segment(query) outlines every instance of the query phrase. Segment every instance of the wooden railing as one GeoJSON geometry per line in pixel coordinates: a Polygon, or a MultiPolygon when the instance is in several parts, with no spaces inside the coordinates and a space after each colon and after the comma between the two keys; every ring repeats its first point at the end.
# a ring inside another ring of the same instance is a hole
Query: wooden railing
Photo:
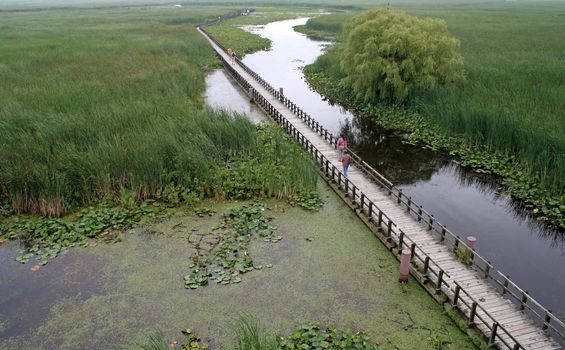
{"type": "MultiPolygon", "coordinates": [[[[348,195],[351,200],[379,229],[377,233],[384,240],[395,245],[398,253],[407,248],[411,250],[411,262],[416,273],[420,273],[424,279],[435,284],[436,294],[444,293],[455,307],[468,317],[470,325],[480,323],[489,330],[486,334],[491,344],[498,340],[509,349],[523,349],[524,347],[459,285],[451,286],[446,282],[444,277],[449,275],[422,250],[383,212],[370,200],[335,166],[263,96],[259,93],[220,55],[225,67],[244,89],[251,94],[256,103],[305,149],[309,152],[324,174],[348,195]],[[461,295],[465,295],[470,302],[464,301],[461,295]]],[[[495,270],[493,265],[469,247],[461,238],[450,231],[430,214],[374,169],[353,152],[350,151],[354,165],[383,189],[411,214],[418,221],[424,223],[437,238],[452,250],[462,249],[469,253],[472,266],[482,274],[484,278],[492,281],[501,295],[508,297],[540,324],[546,333],[552,335],[561,343],[565,343],[565,324],[553,314],[499,271],[495,270]]],[[[242,62],[236,58],[236,63],[250,75],[266,90],[274,96],[332,146],[336,147],[337,138],[309,115],[242,62]]],[[[226,52],[226,48],[208,33],[203,27],[199,27],[213,42],[226,52]]]]}

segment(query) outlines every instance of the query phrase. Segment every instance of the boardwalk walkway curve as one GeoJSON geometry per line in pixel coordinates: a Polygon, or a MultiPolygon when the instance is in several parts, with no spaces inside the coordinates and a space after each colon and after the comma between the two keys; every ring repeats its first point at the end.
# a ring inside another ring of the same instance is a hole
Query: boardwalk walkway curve
{"type": "Polygon", "coordinates": [[[228,56],[225,48],[201,27],[197,29],[208,39],[229,72],[265,112],[276,121],[305,149],[310,153],[325,178],[343,191],[350,203],[375,229],[375,233],[398,257],[403,249],[409,249],[411,260],[411,273],[439,300],[443,297],[466,317],[469,327],[475,327],[485,335],[490,345],[503,349],[562,349],[560,345],[547,334],[553,335],[560,343],[565,343],[565,324],[511,281],[508,277],[493,268],[491,264],[467,246],[461,238],[454,234],[410,198],[352,152],[352,164],[347,178],[341,173],[338,154],[335,148],[336,138],[300,108],[236,58],[233,62],[228,56]],[[466,255],[470,266],[461,262],[453,252],[466,255]]]}

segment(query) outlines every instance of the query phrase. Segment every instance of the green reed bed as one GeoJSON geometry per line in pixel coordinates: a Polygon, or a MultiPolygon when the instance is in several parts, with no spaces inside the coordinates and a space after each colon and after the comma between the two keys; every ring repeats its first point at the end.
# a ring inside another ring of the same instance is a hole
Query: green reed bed
{"type": "Polygon", "coordinates": [[[296,31],[304,33],[310,36],[317,37],[334,37],[336,34],[341,32],[344,22],[351,17],[351,13],[334,13],[332,14],[326,15],[309,19],[307,24],[303,25],[295,26],[294,28],[296,31]]]}
{"type": "Polygon", "coordinates": [[[270,40],[248,32],[244,31],[228,21],[223,23],[208,27],[206,30],[221,43],[229,43],[228,46],[231,47],[239,58],[246,54],[254,52],[263,49],[268,49],[271,44],[270,40]]]}
{"type": "MultiPolygon", "coordinates": [[[[213,181],[218,172],[213,170],[235,155],[243,157],[258,146],[257,130],[246,118],[204,108],[201,96],[204,89],[204,73],[208,66],[217,64],[208,43],[195,29],[194,25],[208,18],[214,18],[212,8],[204,7],[180,8],[140,7],[105,10],[85,10],[53,11],[46,13],[0,13],[2,28],[0,35],[0,133],[3,137],[0,152],[0,197],[17,213],[35,213],[58,216],[105,196],[120,196],[120,189],[132,191],[134,199],[147,199],[162,194],[164,188],[170,185],[213,194],[213,181]]],[[[306,174],[307,179],[298,179],[305,171],[285,171],[287,178],[281,182],[280,173],[268,175],[261,184],[264,192],[283,197],[313,187],[311,173],[306,174]],[[310,183],[304,188],[300,183],[310,183]]],[[[286,166],[303,168],[302,160],[297,163],[292,160],[286,166]]],[[[215,13],[228,13],[231,9],[214,9],[215,13]]]]}
{"type": "Polygon", "coordinates": [[[432,12],[424,9],[413,11],[419,14],[446,18],[450,31],[461,40],[461,46],[469,78],[466,86],[458,90],[437,91],[422,100],[422,114],[451,132],[464,134],[474,142],[483,143],[502,151],[510,152],[526,162],[525,172],[536,175],[545,187],[561,193],[565,191],[565,80],[565,66],[563,62],[563,43],[565,39],[565,6],[560,3],[545,3],[501,4],[495,5],[467,6],[457,11],[451,8],[441,8],[432,12]]]}

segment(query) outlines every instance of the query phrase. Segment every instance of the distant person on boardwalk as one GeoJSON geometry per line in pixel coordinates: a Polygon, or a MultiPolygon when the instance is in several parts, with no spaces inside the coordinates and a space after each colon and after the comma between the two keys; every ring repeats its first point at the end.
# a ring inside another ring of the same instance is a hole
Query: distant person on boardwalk
{"type": "Polygon", "coordinates": [[[344,176],[345,175],[347,178],[348,174],[348,170],[351,159],[351,157],[347,149],[344,149],[342,154],[340,160],[342,164],[344,176]]]}
{"type": "Polygon", "coordinates": [[[230,59],[233,60],[233,50],[232,48],[228,48],[227,51],[227,53],[230,59]]]}
{"type": "Polygon", "coordinates": [[[231,53],[232,59],[232,63],[235,63],[236,55],[235,51],[232,51],[232,55],[231,53]]]}
{"type": "Polygon", "coordinates": [[[342,158],[340,157],[344,154],[344,150],[348,149],[347,148],[347,142],[343,134],[340,134],[340,136],[337,141],[337,148],[339,152],[340,159],[342,158]]]}

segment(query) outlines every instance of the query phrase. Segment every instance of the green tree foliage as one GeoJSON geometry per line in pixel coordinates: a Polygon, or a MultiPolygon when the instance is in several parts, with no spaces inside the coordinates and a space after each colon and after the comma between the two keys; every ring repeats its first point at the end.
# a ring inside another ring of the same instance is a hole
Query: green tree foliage
{"type": "Polygon", "coordinates": [[[383,8],[363,13],[354,17],[345,25],[346,45],[341,57],[342,67],[347,76],[343,82],[352,87],[358,96],[368,102],[380,100],[399,103],[407,100],[410,96],[418,91],[430,90],[439,85],[455,83],[464,81],[463,60],[459,48],[459,41],[449,35],[446,23],[442,20],[427,18],[418,18],[399,11],[383,8]]]}

